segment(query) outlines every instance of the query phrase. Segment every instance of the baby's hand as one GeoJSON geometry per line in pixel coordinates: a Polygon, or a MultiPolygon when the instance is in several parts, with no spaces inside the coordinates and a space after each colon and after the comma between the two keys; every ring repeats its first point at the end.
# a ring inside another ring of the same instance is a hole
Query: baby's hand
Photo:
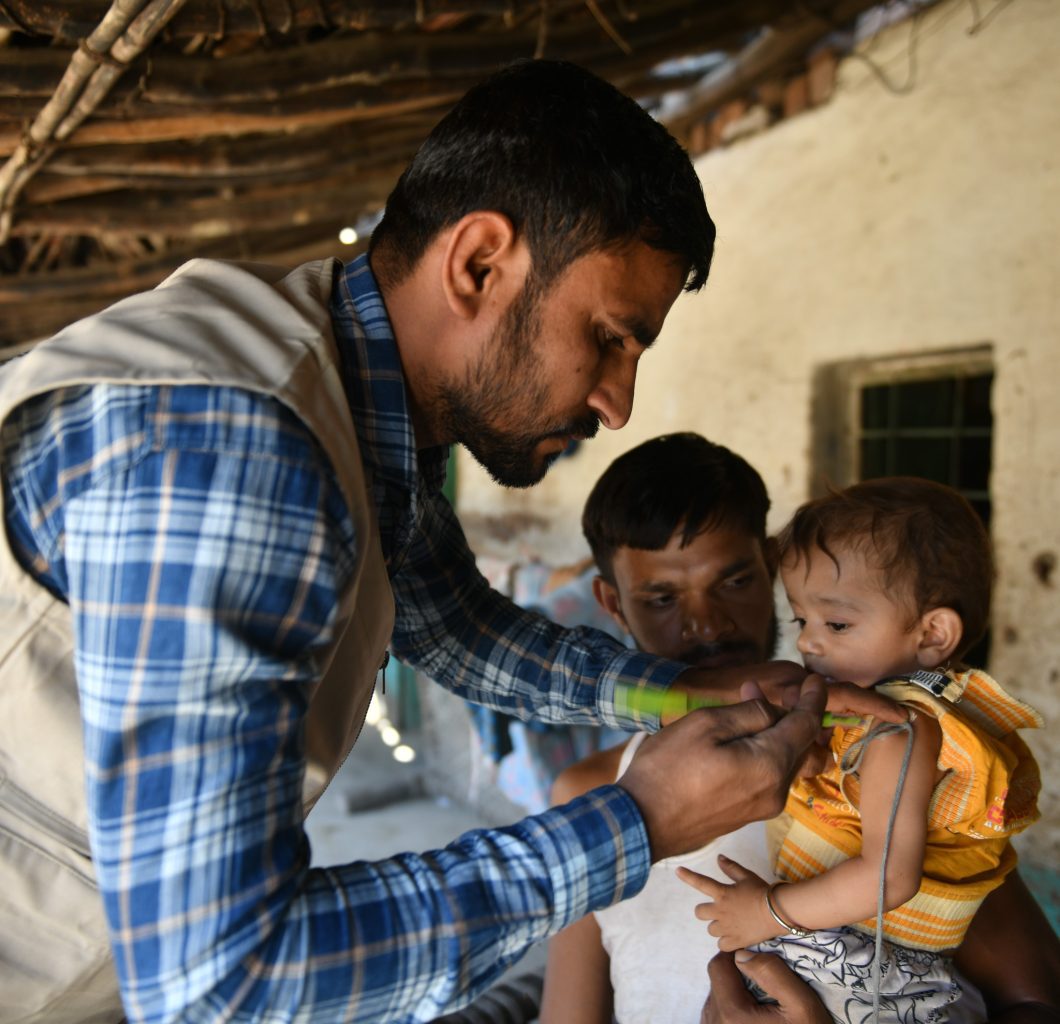
{"type": "Polygon", "coordinates": [[[719,865],[735,884],[726,884],[683,867],[678,867],[676,872],[679,878],[713,901],[696,905],[695,917],[711,922],[707,931],[717,938],[720,951],[727,952],[744,948],[780,934],[782,930],[769,913],[766,903],[768,884],[755,874],[729,858],[719,855],[719,865]]]}

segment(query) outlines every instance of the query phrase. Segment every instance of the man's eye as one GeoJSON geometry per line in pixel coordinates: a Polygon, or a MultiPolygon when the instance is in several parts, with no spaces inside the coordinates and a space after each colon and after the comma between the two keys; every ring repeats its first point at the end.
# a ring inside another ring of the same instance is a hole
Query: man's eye
{"type": "Polygon", "coordinates": [[[850,623],[830,622],[826,622],[826,625],[829,630],[834,633],[842,633],[848,630],[850,623]]]}
{"type": "Polygon", "coordinates": [[[648,608],[657,609],[667,608],[674,603],[674,599],[672,595],[660,595],[647,599],[644,603],[648,608]]]}
{"type": "Polygon", "coordinates": [[[623,351],[625,347],[625,338],[608,331],[601,332],[601,345],[604,347],[613,347],[623,351]]]}
{"type": "Polygon", "coordinates": [[[729,589],[741,589],[751,584],[754,580],[754,576],[749,573],[725,579],[724,586],[729,589]]]}

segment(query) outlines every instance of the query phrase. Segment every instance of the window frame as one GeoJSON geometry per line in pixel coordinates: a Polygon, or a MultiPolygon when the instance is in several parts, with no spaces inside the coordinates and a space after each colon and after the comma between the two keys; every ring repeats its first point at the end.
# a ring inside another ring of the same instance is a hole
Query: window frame
{"type": "MultiPolygon", "coordinates": [[[[856,359],[827,364],[819,368],[815,378],[812,423],[811,494],[818,496],[832,487],[846,487],[860,480],[860,447],[862,436],[861,394],[866,387],[899,384],[945,378],[996,375],[993,348],[988,342],[973,346],[927,353],[856,359]]],[[[989,434],[993,440],[997,425],[992,422],[989,434]]]]}

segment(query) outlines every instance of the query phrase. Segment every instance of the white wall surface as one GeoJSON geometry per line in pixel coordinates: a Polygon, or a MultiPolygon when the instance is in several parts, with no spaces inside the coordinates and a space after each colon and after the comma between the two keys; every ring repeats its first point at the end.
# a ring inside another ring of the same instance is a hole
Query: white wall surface
{"type": "MultiPolygon", "coordinates": [[[[523,544],[558,562],[582,554],[578,516],[591,484],[615,456],[644,439],[672,430],[694,429],[739,451],[761,470],[775,502],[770,525],[778,527],[809,492],[814,371],[837,360],[898,356],[990,344],[994,355],[993,533],[999,569],[994,616],[993,674],[1044,713],[1052,732],[1027,736],[1043,767],[1045,820],[1020,845],[1033,860],[1055,867],[1060,861],[1060,571],[1044,582],[1032,569],[1036,557],[1060,554],[1060,78],[1060,5],[1053,0],[1013,0],[973,34],[973,4],[948,2],[926,12],[916,31],[914,88],[904,96],[887,91],[863,61],[849,58],[840,65],[836,93],[828,104],[701,159],[697,165],[719,234],[715,266],[705,291],[679,299],[655,348],[643,358],[633,419],[627,429],[598,438],[558,465],[534,492],[503,492],[462,452],[458,469],[460,513],[472,521],[530,513],[545,520],[523,544]]],[[[896,24],[870,43],[869,54],[889,78],[901,84],[909,75],[911,23],[896,24]]]]}

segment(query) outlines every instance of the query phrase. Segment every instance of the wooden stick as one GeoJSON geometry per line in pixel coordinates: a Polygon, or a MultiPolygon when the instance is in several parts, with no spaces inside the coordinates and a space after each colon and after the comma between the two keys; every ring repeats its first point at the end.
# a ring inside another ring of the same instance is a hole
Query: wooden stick
{"type": "Polygon", "coordinates": [[[67,138],[100,102],[132,57],[143,50],[186,0],[151,0],[145,5],[145,0],[114,0],[97,29],[75,51],[59,86],[23,137],[11,157],[0,171],[0,244],[7,240],[10,233],[14,205],[23,187],[48,158],[57,143],[67,138]]]}

